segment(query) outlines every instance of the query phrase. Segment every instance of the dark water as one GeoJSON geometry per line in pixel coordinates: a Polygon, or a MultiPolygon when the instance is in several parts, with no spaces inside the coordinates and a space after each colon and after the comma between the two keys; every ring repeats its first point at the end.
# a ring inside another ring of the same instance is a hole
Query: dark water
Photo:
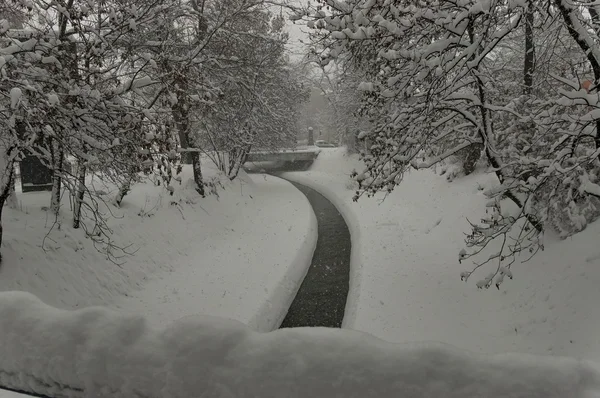
{"type": "Polygon", "coordinates": [[[303,185],[289,181],[295,186],[307,197],[312,206],[318,220],[318,238],[316,247],[309,270],[280,327],[282,328],[312,326],[333,327],[337,328],[341,327],[349,288],[349,279],[351,244],[349,231],[345,221],[334,205],[317,191],[303,185]]]}
{"type": "Polygon", "coordinates": [[[313,160],[308,161],[276,161],[254,162],[248,162],[243,166],[246,172],[253,174],[256,173],[266,173],[273,174],[285,171],[305,171],[311,167],[313,160]]]}

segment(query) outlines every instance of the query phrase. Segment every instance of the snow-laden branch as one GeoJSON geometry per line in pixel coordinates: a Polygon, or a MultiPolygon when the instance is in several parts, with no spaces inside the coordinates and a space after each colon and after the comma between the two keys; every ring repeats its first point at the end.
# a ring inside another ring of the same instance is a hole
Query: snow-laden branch
{"type": "Polygon", "coordinates": [[[592,195],[598,198],[600,198],[600,185],[591,181],[590,181],[589,177],[585,172],[580,178],[580,190],[585,193],[592,195]]]}
{"type": "Polygon", "coordinates": [[[474,144],[473,142],[467,141],[450,149],[444,153],[440,155],[430,158],[425,161],[421,161],[413,160],[410,164],[416,169],[420,169],[429,168],[436,164],[437,164],[453,155],[462,150],[474,144]]]}

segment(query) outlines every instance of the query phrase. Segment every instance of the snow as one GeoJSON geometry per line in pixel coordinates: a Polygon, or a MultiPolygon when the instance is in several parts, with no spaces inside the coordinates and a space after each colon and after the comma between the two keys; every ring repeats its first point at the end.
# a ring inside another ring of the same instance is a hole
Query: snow
{"type": "Polygon", "coordinates": [[[363,197],[356,203],[351,201],[356,187],[349,177],[352,170],[361,171],[362,165],[355,156],[346,156],[343,148],[323,150],[309,171],[285,173],[284,177],[312,187],[328,197],[342,213],[350,228],[352,237],[351,284],[343,327],[363,331],[392,342],[423,341],[437,341],[482,353],[519,352],[544,355],[561,355],[600,361],[600,308],[596,305],[600,300],[600,253],[596,244],[600,223],[590,224],[586,230],[563,242],[550,232],[546,232],[545,250],[526,263],[518,262],[512,266],[513,280],[505,278],[499,289],[477,290],[476,281],[484,279],[491,269],[482,267],[468,283],[461,282],[460,273],[473,269],[469,260],[459,265],[457,255],[464,246],[463,233],[470,231],[466,218],[477,220],[485,214],[487,199],[483,192],[494,185],[495,176],[481,172],[449,182],[429,170],[411,171],[399,187],[382,202],[383,195],[372,198],[363,197]]]}
{"type": "Polygon", "coordinates": [[[59,104],[59,99],[57,95],[53,93],[52,94],[48,94],[48,101],[51,106],[55,106],[59,104]]]}
{"type": "Polygon", "coordinates": [[[115,89],[115,94],[121,94],[129,90],[134,90],[143,88],[158,82],[152,80],[149,76],[145,76],[140,78],[134,79],[129,79],[123,84],[115,89]]]}
{"type": "Polygon", "coordinates": [[[0,390],[0,398],[21,398],[28,397],[30,396],[6,390],[0,390]]]}
{"type": "MultiPolygon", "coordinates": [[[[212,196],[202,199],[186,183],[191,177],[191,169],[185,166],[181,184],[173,181],[174,197],[168,191],[149,182],[134,185],[119,209],[110,205],[117,218],[110,221],[116,243],[136,254],[126,257],[121,265],[113,264],[102,254],[98,253],[82,231],[71,229],[68,195],[63,198],[64,212],[45,240],[45,236],[54,222],[53,216],[41,208],[49,204],[49,192],[19,194],[20,210],[5,208],[3,216],[4,235],[2,247],[3,261],[0,270],[0,291],[21,290],[33,293],[52,306],[69,309],[100,305],[146,315],[150,324],[162,325],[183,316],[199,313],[227,317],[248,323],[257,330],[268,330],[277,327],[307,270],[316,244],[316,219],[306,198],[289,183],[277,178],[257,175],[250,177],[242,171],[238,180],[230,182],[225,177],[217,180],[225,188],[218,188],[219,197],[212,196]]],[[[115,194],[116,188],[104,187],[96,180],[96,187],[106,190],[105,201],[110,204],[115,194]]],[[[207,180],[220,177],[208,162],[203,167],[207,180]]]]}
{"type": "Polygon", "coordinates": [[[78,231],[70,229],[66,210],[44,242],[44,236],[54,220],[40,208],[48,202],[48,193],[19,194],[20,210],[5,208],[3,257],[0,279],[0,386],[52,395],[66,392],[70,396],[152,397],[227,396],[380,396],[469,398],[474,397],[600,397],[600,300],[600,255],[596,243],[600,224],[595,222],[569,240],[560,241],[547,233],[545,250],[529,262],[500,270],[505,279],[498,289],[478,290],[476,280],[487,282],[488,269],[477,270],[477,279],[461,282],[461,272],[470,271],[469,259],[458,265],[468,218],[481,217],[490,201],[483,194],[494,187],[494,176],[481,172],[449,182],[429,170],[412,171],[391,195],[351,201],[356,186],[349,176],[353,169],[360,171],[361,163],[342,148],[322,148],[310,171],[283,174],[323,193],[338,207],[350,227],[352,243],[350,291],[342,330],[314,328],[272,330],[279,325],[305,273],[316,243],[316,218],[306,198],[288,183],[274,176],[240,174],[240,179],[230,182],[205,165],[205,177],[223,184],[218,195],[200,200],[188,183],[192,171],[185,167],[181,185],[173,181],[173,195],[151,183],[137,184],[123,202],[111,226],[120,244],[133,243],[137,253],[121,266],[106,261],[78,231]]]}
{"type": "Polygon", "coordinates": [[[590,181],[588,176],[584,174],[580,177],[581,185],[581,190],[590,194],[600,197],[600,185],[597,184],[590,181]]]}
{"type": "Polygon", "coordinates": [[[189,317],[161,328],[150,327],[141,316],[128,316],[98,307],[71,311],[59,310],[46,305],[27,292],[0,293],[0,368],[0,383],[10,388],[26,388],[50,395],[65,391],[69,396],[152,397],[229,396],[294,397],[318,396],[326,397],[354,397],[381,396],[466,398],[477,397],[548,398],[557,397],[588,398],[600,396],[600,373],[589,363],[572,359],[535,357],[519,354],[488,356],[472,353],[441,344],[391,344],[368,335],[346,330],[319,328],[283,329],[268,333],[256,333],[239,322],[203,316],[189,317]]]}
{"type": "Polygon", "coordinates": [[[182,253],[182,264],[176,266],[176,270],[147,283],[142,290],[121,301],[118,306],[131,312],[145,315],[150,323],[160,325],[191,314],[204,314],[226,316],[246,323],[256,330],[267,331],[277,328],[283,319],[308,269],[316,244],[317,220],[307,200],[303,200],[289,184],[275,177],[255,175],[254,179],[261,189],[254,192],[252,202],[254,208],[224,205],[227,213],[218,213],[203,222],[212,224],[203,236],[196,234],[192,245],[182,253]]]}
{"type": "Polygon", "coordinates": [[[10,90],[11,105],[11,109],[16,109],[22,97],[22,91],[19,87],[15,87],[10,90]]]}
{"type": "Polygon", "coordinates": [[[360,91],[366,91],[371,92],[375,90],[374,85],[372,82],[362,82],[358,85],[357,90],[360,91]]]}
{"type": "Polygon", "coordinates": [[[9,30],[10,26],[9,22],[5,19],[1,19],[0,22],[0,33],[2,34],[9,30]]]}
{"type": "Polygon", "coordinates": [[[44,56],[46,57],[42,57],[41,62],[44,64],[53,64],[57,66],[59,68],[61,68],[61,65],[59,61],[56,57],[52,56],[44,56]]]}

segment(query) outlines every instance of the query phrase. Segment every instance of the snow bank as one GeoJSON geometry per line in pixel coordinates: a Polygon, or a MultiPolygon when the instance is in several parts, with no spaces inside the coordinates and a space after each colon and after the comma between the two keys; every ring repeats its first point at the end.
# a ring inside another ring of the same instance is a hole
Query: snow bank
{"type": "MultiPolygon", "coordinates": [[[[210,215],[205,214],[190,229],[194,237],[188,240],[188,247],[178,255],[169,260],[173,265],[173,270],[146,283],[142,290],[134,292],[116,303],[118,307],[129,312],[146,316],[151,324],[160,326],[184,316],[198,314],[227,317],[246,323],[258,331],[268,331],[278,327],[295,295],[310,264],[316,243],[317,221],[308,200],[289,183],[278,178],[264,175],[253,175],[251,180],[255,186],[243,196],[228,191],[219,201],[219,207],[207,208],[210,215]]],[[[244,192],[249,190],[244,185],[244,192]]]]}
{"type": "Polygon", "coordinates": [[[456,179],[452,183],[428,170],[409,172],[400,186],[384,199],[384,195],[352,201],[354,189],[349,177],[353,167],[360,171],[361,165],[356,156],[346,156],[343,149],[323,150],[308,172],[287,173],[283,176],[317,189],[334,203],[344,215],[352,233],[352,279],[343,327],[366,332],[390,342],[437,341],[486,354],[514,352],[575,357],[600,362],[600,289],[600,251],[597,244],[600,222],[590,224],[586,230],[562,242],[548,231],[545,238],[545,250],[526,263],[516,262],[512,268],[514,279],[504,283],[499,289],[478,290],[475,281],[486,276],[496,264],[479,269],[475,278],[467,283],[461,282],[459,273],[474,266],[469,261],[458,264],[458,251],[464,247],[464,233],[470,230],[466,219],[476,220],[484,216],[487,199],[483,193],[495,183],[494,175],[479,173],[456,179]]]}
{"type": "Polygon", "coordinates": [[[3,390],[0,389],[0,398],[27,398],[31,396],[27,395],[26,395],[14,392],[13,391],[3,390]]]}
{"type": "MultiPolygon", "coordinates": [[[[163,325],[183,316],[200,313],[231,318],[247,323],[260,332],[277,328],[310,263],[316,242],[316,221],[308,200],[289,183],[277,178],[258,175],[250,177],[242,170],[237,180],[219,178],[218,170],[204,163],[205,178],[218,181],[218,196],[211,195],[203,199],[186,182],[191,179],[191,168],[184,166],[181,185],[175,180],[173,197],[163,186],[156,186],[150,181],[134,185],[119,208],[108,205],[116,217],[109,220],[115,241],[136,255],[124,257],[121,265],[113,264],[98,252],[82,230],[73,230],[71,226],[68,195],[64,195],[63,210],[55,225],[53,216],[43,209],[49,202],[49,192],[19,194],[21,209],[4,208],[3,262],[0,268],[0,291],[18,290],[31,292],[52,306],[68,309],[82,308],[92,305],[102,305],[145,316],[150,324],[163,325]]],[[[116,187],[102,185],[102,197],[109,203],[114,196],[116,187]]]]}
{"type": "MultiPolygon", "coordinates": [[[[255,314],[247,323],[252,329],[261,332],[271,331],[279,327],[283,321],[306,275],[311,264],[313,255],[316,248],[318,236],[318,224],[316,216],[307,198],[303,195],[309,208],[300,210],[302,215],[295,225],[302,226],[308,221],[308,227],[297,251],[291,258],[281,260],[288,265],[284,275],[278,279],[279,283],[273,285],[269,297],[255,314]]],[[[294,249],[298,243],[285,241],[281,244],[291,244],[294,249]]],[[[273,241],[272,249],[279,247],[278,243],[273,241]]],[[[282,217],[281,220],[289,220],[289,214],[282,217]]],[[[273,250],[274,255],[278,250],[273,250]]]]}
{"type": "Polygon", "coordinates": [[[272,397],[364,397],[396,396],[406,398],[469,398],[473,397],[502,398],[591,398],[600,396],[600,375],[592,364],[571,359],[510,355],[484,356],[461,351],[448,346],[428,344],[407,346],[387,343],[366,334],[346,330],[317,328],[284,329],[264,334],[253,332],[238,322],[209,317],[189,317],[161,329],[149,328],[143,318],[119,314],[106,309],[96,308],[68,311],[51,308],[28,293],[7,292],[0,295],[0,384],[6,387],[32,391],[53,396],[84,397],[242,397],[249,396],[272,397]]]}

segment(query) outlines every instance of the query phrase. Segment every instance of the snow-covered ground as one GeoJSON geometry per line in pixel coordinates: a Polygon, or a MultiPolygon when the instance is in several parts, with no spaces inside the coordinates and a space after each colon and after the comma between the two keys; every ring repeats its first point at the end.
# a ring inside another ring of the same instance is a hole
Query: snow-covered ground
{"type": "MultiPolygon", "coordinates": [[[[68,199],[63,199],[63,216],[45,240],[44,238],[55,219],[41,207],[49,205],[49,193],[19,194],[22,210],[4,209],[3,222],[4,227],[3,262],[0,268],[0,291],[21,290],[31,292],[52,306],[69,309],[103,305],[146,316],[151,324],[161,325],[190,314],[218,315],[242,321],[257,330],[270,330],[278,326],[307,270],[316,242],[316,219],[306,198],[290,184],[277,178],[257,175],[251,177],[242,172],[240,178],[232,182],[222,178],[218,197],[212,196],[202,199],[184,184],[175,186],[174,196],[170,196],[166,190],[149,182],[135,185],[120,207],[109,206],[116,216],[110,222],[117,243],[136,253],[118,266],[96,251],[82,230],[72,230],[68,199]]],[[[207,178],[216,177],[216,170],[205,164],[207,178]]],[[[183,182],[188,180],[191,170],[184,169],[183,182]]],[[[105,196],[109,201],[114,192],[105,196]]]]}
{"type": "MultiPolygon", "coordinates": [[[[344,149],[323,149],[310,171],[286,173],[285,177],[313,187],[333,201],[343,214],[351,229],[353,248],[351,286],[343,327],[367,332],[391,342],[432,341],[448,343],[462,348],[484,353],[520,352],[538,354],[563,355],[600,361],[600,249],[596,241],[600,231],[600,222],[594,223],[581,233],[562,242],[547,233],[545,240],[546,249],[527,263],[513,265],[514,280],[506,280],[499,289],[478,290],[473,279],[466,283],[460,281],[459,272],[469,269],[470,264],[458,264],[458,251],[464,247],[463,232],[469,231],[466,218],[479,219],[484,213],[485,198],[480,190],[494,182],[493,176],[480,173],[449,182],[430,171],[410,172],[399,187],[382,202],[383,196],[361,199],[356,203],[352,203],[353,189],[349,176],[353,168],[359,169],[361,165],[356,156],[345,156],[344,149]]],[[[480,270],[480,278],[485,277],[490,270],[480,270]]]]}
{"type": "Polygon", "coordinates": [[[29,396],[27,395],[26,395],[18,393],[12,391],[4,390],[0,390],[0,398],[25,398],[29,396]]]}
{"type": "Polygon", "coordinates": [[[600,396],[600,376],[592,365],[571,359],[534,357],[519,355],[482,356],[439,344],[390,344],[368,335],[346,330],[319,328],[283,329],[268,333],[255,333],[240,323],[212,317],[189,317],[161,328],[149,327],[142,316],[127,316],[101,308],[64,311],[47,306],[28,293],[0,293],[0,379],[0,384],[10,387],[27,388],[50,395],[77,397],[267,397],[362,397],[445,398],[590,398],[600,396]]]}
{"type": "Polygon", "coordinates": [[[317,231],[316,218],[306,198],[288,183],[278,178],[264,175],[253,175],[254,180],[252,194],[240,195],[230,192],[224,196],[226,201],[219,202],[219,211],[213,211],[196,222],[196,230],[185,234],[188,246],[176,260],[172,271],[146,283],[142,290],[119,302],[118,307],[134,313],[145,315],[151,322],[161,325],[191,314],[202,314],[228,317],[246,323],[257,331],[269,331],[278,327],[286,313],[306,273],[316,245],[317,231]]]}
{"type": "Polygon", "coordinates": [[[53,395],[80,397],[190,397],[194,396],[329,397],[401,396],[405,398],[600,397],[600,312],[599,308],[600,251],[594,243],[600,231],[599,222],[567,241],[547,237],[546,250],[527,263],[513,266],[514,280],[507,281],[498,289],[478,290],[473,281],[465,284],[458,275],[469,265],[457,264],[458,252],[463,246],[462,234],[467,228],[465,217],[480,217],[485,201],[482,192],[494,179],[481,173],[449,182],[429,171],[411,172],[402,185],[383,202],[381,197],[352,202],[353,186],[348,175],[360,163],[340,149],[323,149],[310,171],[285,174],[322,192],[338,206],[350,226],[353,244],[351,286],[344,327],[365,332],[317,328],[284,329],[260,334],[277,326],[306,271],[316,240],[315,216],[306,199],[288,183],[274,177],[242,175],[239,181],[225,182],[219,198],[212,196],[199,201],[193,190],[179,187],[173,197],[150,183],[135,186],[112,225],[116,239],[139,250],[121,266],[108,262],[64,219],[40,247],[51,220],[41,208],[49,194],[22,194],[22,211],[6,209],[4,259],[0,273],[0,365],[0,386],[53,395]],[[28,290],[42,299],[23,293],[6,290],[28,290]]]}

